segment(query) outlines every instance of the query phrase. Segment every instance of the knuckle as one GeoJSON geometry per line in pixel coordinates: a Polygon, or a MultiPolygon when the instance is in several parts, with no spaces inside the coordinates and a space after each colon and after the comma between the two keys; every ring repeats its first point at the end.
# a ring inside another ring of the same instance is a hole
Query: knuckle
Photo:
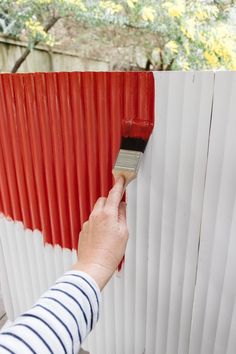
{"type": "Polygon", "coordinates": [[[88,221],[87,221],[83,223],[82,228],[83,231],[87,229],[88,227],[88,221]]]}
{"type": "Polygon", "coordinates": [[[108,210],[104,208],[105,209],[98,210],[93,212],[90,216],[90,220],[95,221],[97,221],[105,219],[109,216],[109,210],[108,210]]]}
{"type": "Polygon", "coordinates": [[[104,197],[99,197],[98,200],[98,202],[103,202],[107,199],[104,197]]]}

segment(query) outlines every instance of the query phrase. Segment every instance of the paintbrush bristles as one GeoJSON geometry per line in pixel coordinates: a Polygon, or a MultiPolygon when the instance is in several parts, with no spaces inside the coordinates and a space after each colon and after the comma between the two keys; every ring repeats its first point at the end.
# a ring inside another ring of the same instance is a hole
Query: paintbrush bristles
{"type": "Polygon", "coordinates": [[[122,137],[121,143],[121,147],[120,148],[124,150],[128,150],[144,152],[145,149],[147,144],[147,141],[141,138],[126,137],[122,137]]]}

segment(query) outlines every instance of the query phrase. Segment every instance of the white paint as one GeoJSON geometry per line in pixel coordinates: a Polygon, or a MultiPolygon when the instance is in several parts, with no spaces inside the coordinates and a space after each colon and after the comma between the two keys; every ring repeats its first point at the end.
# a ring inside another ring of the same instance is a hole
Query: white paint
{"type": "Polygon", "coordinates": [[[194,304],[190,348],[190,354],[234,354],[236,346],[236,329],[235,325],[236,317],[235,309],[236,289],[236,137],[236,73],[232,72],[216,73],[212,122],[204,201],[201,231],[201,240],[197,279],[194,304]]]}
{"type": "Polygon", "coordinates": [[[146,344],[146,353],[176,353],[183,354],[188,353],[188,340],[190,333],[190,328],[197,262],[205,175],[207,159],[208,137],[212,99],[213,83],[213,73],[177,73],[161,73],[156,76],[157,121],[153,137],[151,181],[149,223],[148,278],[146,344]]]}
{"type": "MultiPolygon", "coordinates": [[[[125,265],[121,273],[116,274],[103,293],[103,304],[100,319],[95,331],[87,338],[86,345],[92,354],[120,354],[234,354],[236,345],[236,256],[236,202],[236,73],[216,73],[215,85],[213,73],[160,72],[156,74],[156,122],[153,134],[147,147],[137,180],[130,185],[127,192],[128,206],[127,214],[130,234],[126,255],[125,265]],[[213,92],[214,103],[209,143],[213,92]]],[[[11,319],[32,305],[43,291],[47,289],[75,260],[77,253],[43,244],[42,234],[38,231],[25,230],[22,224],[9,221],[2,217],[0,221],[0,258],[2,289],[8,315],[11,319]]]]}
{"type": "Polygon", "coordinates": [[[54,247],[48,244],[44,245],[42,233],[38,230],[32,231],[24,228],[22,222],[16,222],[7,219],[1,215],[0,220],[0,261],[1,268],[0,277],[4,302],[9,320],[12,320],[21,313],[31,307],[41,294],[48,289],[59,276],[65,271],[69,270],[76,259],[76,252],[64,249],[58,246],[54,247]],[[63,265],[64,258],[66,261],[63,265]]]}

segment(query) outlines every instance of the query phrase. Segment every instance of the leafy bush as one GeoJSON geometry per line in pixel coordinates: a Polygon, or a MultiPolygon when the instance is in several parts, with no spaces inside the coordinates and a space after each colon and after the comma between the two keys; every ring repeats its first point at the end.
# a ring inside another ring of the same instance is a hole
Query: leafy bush
{"type": "Polygon", "coordinates": [[[9,0],[1,0],[0,7],[0,30],[7,35],[27,39],[30,50],[40,41],[50,46],[54,45],[55,40],[49,29],[61,18],[67,19],[74,18],[80,23],[88,23],[95,26],[112,24],[121,27],[129,27],[146,30],[155,34],[158,38],[159,47],[153,48],[149,59],[153,68],[161,70],[218,69],[236,69],[236,35],[234,26],[230,20],[235,11],[235,1],[171,0],[167,1],[143,0],[100,1],[92,0],[18,0],[13,2],[9,0]]]}

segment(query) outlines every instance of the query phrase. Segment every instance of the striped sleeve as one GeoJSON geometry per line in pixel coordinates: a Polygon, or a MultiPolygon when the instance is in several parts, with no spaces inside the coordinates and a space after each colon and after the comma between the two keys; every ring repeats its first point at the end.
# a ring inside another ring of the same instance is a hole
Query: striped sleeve
{"type": "Polygon", "coordinates": [[[81,344],[89,333],[94,327],[98,321],[101,298],[100,291],[95,281],[84,272],[76,271],[69,271],[62,276],[47,292],[43,294],[35,305],[28,311],[22,314],[15,322],[0,333],[0,353],[28,354],[29,353],[67,353],[77,354],[81,344]]]}

